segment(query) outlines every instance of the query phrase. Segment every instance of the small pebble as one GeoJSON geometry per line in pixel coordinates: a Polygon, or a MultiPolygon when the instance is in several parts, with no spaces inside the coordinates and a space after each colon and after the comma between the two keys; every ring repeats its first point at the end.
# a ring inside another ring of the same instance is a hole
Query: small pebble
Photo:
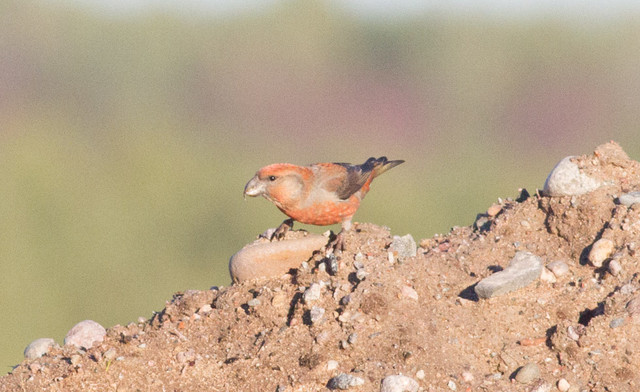
{"type": "Polygon", "coordinates": [[[413,257],[417,255],[417,246],[415,241],[411,235],[409,234],[401,237],[399,236],[394,236],[391,244],[389,248],[392,252],[396,252],[398,259],[402,261],[407,258],[413,257]]]}
{"type": "Polygon", "coordinates": [[[358,334],[354,332],[355,333],[352,333],[348,336],[347,341],[350,344],[355,344],[358,338],[358,334]]]}
{"type": "Polygon", "coordinates": [[[368,275],[368,273],[363,269],[358,269],[356,272],[356,277],[359,281],[363,281],[368,275]]]}
{"type": "Polygon", "coordinates": [[[562,392],[566,392],[569,390],[570,386],[569,382],[566,379],[562,378],[559,381],[558,379],[557,388],[562,392]]]}
{"type": "Polygon", "coordinates": [[[453,391],[455,391],[457,390],[457,386],[453,380],[449,380],[448,383],[448,388],[453,391]]]}
{"type": "Polygon", "coordinates": [[[394,264],[395,260],[394,257],[393,252],[388,252],[388,261],[390,264],[394,264]]]}
{"type": "Polygon", "coordinates": [[[24,357],[27,359],[35,359],[41,357],[47,353],[51,347],[55,346],[55,341],[50,338],[41,338],[33,341],[25,348],[24,353],[24,357]]]}
{"type": "Polygon", "coordinates": [[[493,217],[495,216],[502,210],[502,206],[499,204],[494,204],[488,208],[487,211],[487,215],[491,216],[489,217],[493,217]]]}
{"type": "Polygon", "coordinates": [[[319,322],[323,319],[325,313],[325,309],[321,307],[315,306],[313,306],[310,311],[309,313],[312,324],[315,324],[319,322]]]}
{"type": "Polygon", "coordinates": [[[199,308],[198,313],[201,314],[207,314],[211,312],[212,310],[212,308],[210,304],[206,304],[199,308]]]}
{"type": "Polygon", "coordinates": [[[261,303],[260,299],[256,298],[253,298],[247,302],[247,305],[250,307],[256,307],[260,305],[261,303]]]}
{"type": "Polygon", "coordinates": [[[610,256],[614,249],[614,242],[608,239],[602,238],[593,244],[588,256],[590,263],[595,267],[601,267],[606,259],[610,256]]]}
{"type": "Polygon", "coordinates": [[[637,295],[634,297],[629,301],[628,302],[625,307],[630,316],[635,317],[637,318],[640,314],[640,295],[637,295]]]}
{"type": "Polygon", "coordinates": [[[615,259],[614,259],[609,262],[608,266],[608,270],[611,274],[611,275],[615,276],[619,275],[622,270],[622,267],[619,261],[615,259]]]}
{"type": "Polygon", "coordinates": [[[192,349],[189,350],[185,352],[180,352],[176,354],[176,359],[178,363],[183,364],[193,361],[196,359],[196,355],[194,350],[192,349]]]}
{"type": "Polygon", "coordinates": [[[550,392],[552,387],[552,385],[541,379],[540,379],[536,382],[535,382],[529,390],[531,392],[550,392]]]}
{"type": "Polygon", "coordinates": [[[309,303],[315,301],[319,299],[321,295],[321,290],[322,286],[321,285],[317,283],[313,283],[308,287],[303,294],[303,299],[305,303],[309,303]]]}
{"type": "Polygon", "coordinates": [[[527,384],[539,378],[540,376],[540,370],[537,364],[533,363],[528,363],[520,368],[517,372],[515,379],[519,382],[523,384],[527,384]]]}
{"type": "Polygon", "coordinates": [[[577,333],[576,329],[572,326],[568,326],[567,329],[567,336],[571,339],[575,341],[577,341],[580,339],[580,335],[577,333]]]}
{"type": "Polygon", "coordinates": [[[331,371],[337,369],[339,365],[338,361],[333,360],[329,360],[327,363],[327,370],[331,371]]]}
{"type": "Polygon", "coordinates": [[[634,204],[640,203],[640,191],[633,191],[635,192],[631,192],[620,195],[618,198],[619,203],[626,206],[630,207],[634,204]]]}
{"type": "Polygon", "coordinates": [[[419,390],[419,386],[418,382],[407,376],[401,375],[390,375],[383,379],[381,387],[380,392],[416,392],[419,390]]]}
{"type": "Polygon", "coordinates": [[[331,275],[335,275],[337,274],[339,269],[339,265],[335,255],[331,254],[325,258],[325,262],[327,266],[327,270],[331,275]]]}
{"type": "Polygon", "coordinates": [[[557,261],[550,262],[546,267],[558,278],[564,275],[569,272],[569,267],[567,263],[561,260],[555,260],[557,261]]]}
{"type": "Polygon", "coordinates": [[[556,278],[555,274],[554,274],[549,270],[548,269],[543,267],[541,270],[541,274],[540,279],[548,283],[555,283],[557,279],[556,278]]]}
{"type": "Polygon", "coordinates": [[[115,359],[117,355],[117,353],[115,349],[113,348],[109,348],[103,355],[103,359],[106,361],[111,361],[115,359]]]}
{"type": "Polygon", "coordinates": [[[416,372],[416,378],[420,380],[423,380],[425,377],[425,371],[421,369],[416,372]]]}
{"type": "Polygon", "coordinates": [[[336,376],[330,379],[327,385],[328,388],[333,390],[337,389],[344,390],[350,389],[348,388],[353,387],[359,386],[364,384],[364,379],[350,375],[350,374],[341,373],[336,376]]]}
{"type": "Polygon", "coordinates": [[[415,289],[409,286],[403,285],[401,289],[401,293],[402,297],[409,299],[416,300],[420,299],[419,298],[418,294],[415,289]]]}
{"type": "Polygon", "coordinates": [[[463,372],[461,375],[464,382],[469,383],[473,381],[474,380],[474,376],[473,375],[471,372],[463,372]]]}
{"type": "Polygon", "coordinates": [[[81,363],[82,358],[79,354],[75,354],[71,356],[69,360],[72,366],[79,366],[81,363]]]}
{"type": "Polygon", "coordinates": [[[85,320],[80,322],[70,329],[64,340],[64,345],[73,345],[79,348],[91,348],[94,343],[98,342],[98,343],[102,342],[106,333],[106,329],[96,322],[91,320],[85,320]]]}
{"type": "Polygon", "coordinates": [[[622,326],[624,323],[624,318],[616,318],[612,320],[609,325],[611,329],[616,328],[622,326]]]}

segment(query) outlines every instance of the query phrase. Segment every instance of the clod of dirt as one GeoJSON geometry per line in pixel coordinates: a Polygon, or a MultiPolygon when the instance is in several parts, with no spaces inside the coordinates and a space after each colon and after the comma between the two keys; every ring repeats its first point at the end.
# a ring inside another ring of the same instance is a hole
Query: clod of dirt
{"type": "Polygon", "coordinates": [[[53,346],[42,357],[24,360],[0,381],[0,391],[142,391],[153,390],[318,391],[344,387],[354,391],[379,391],[388,376],[406,375],[424,391],[548,391],[555,387],[579,391],[631,391],[640,389],[640,328],[640,257],[640,203],[620,204],[619,196],[640,190],[640,164],[628,158],[616,143],[605,143],[590,154],[572,159],[581,172],[604,185],[581,195],[549,197],[521,191],[516,200],[506,198],[491,208],[471,227],[456,227],[449,234],[419,241],[416,255],[399,263],[389,246],[394,238],[388,229],[365,223],[355,225],[345,238],[345,252],[327,257],[319,253],[284,277],[245,282],[221,289],[181,292],[150,320],[109,328],[104,340],[87,349],[53,346]],[[473,290],[480,281],[504,269],[518,252],[531,252],[555,274],[555,281],[538,279],[516,290],[482,301],[473,290]],[[614,244],[599,268],[590,264],[589,254],[601,238],[614,244]],[[513,382],[517,370],[535,364],[539,372],[526,384],[513,382]],[[611,269],[614,260],[621,268],[611,269]]]}

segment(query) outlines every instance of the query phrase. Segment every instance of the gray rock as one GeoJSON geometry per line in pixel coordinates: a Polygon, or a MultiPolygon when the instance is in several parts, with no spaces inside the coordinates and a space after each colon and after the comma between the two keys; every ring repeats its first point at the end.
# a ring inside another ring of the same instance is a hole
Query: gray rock
{"type": "Polygon", "coordinates": [[[337,389],[344,390],[348,389],[351,387],[359,386],[364,384],[364,379],[347,374],[341,373],[336,376],[330,379],[327,385],[328,388],[333,390],[337,389]]]}
{"type": "Polygon", "coordinates": [[[322,286],[320,284],[316,283],[312,283],[305,291],[303,294],[303,299],[305,303],[309,303],[315,301],[319,299],[321,295],[321,290],[322,286]]]}
{"type": "Polygon", "coordinates": [[[588,176],[580,171],[579,167],[570,160],[575,156],[569,156],[562,159],[552,170],[546,180],[544,185],[543,192],[546,196],[566,196],[581,195],[594,190],[601,186],[601,182],[588,176]]]}
{"type": "Polygon", "coordinates": [[[476,294],[481,298],[489,298],[501,295],[518,289],[526,286],[540,277],[543,265],[540,257],[536,256],[529,252],[523,251],[519,251],[514,257],[506,268],[502,271],[497,272],[479,282],[475,287],[476,294]]]}
{"type": "Polygon", "coordinates": [[[417,255],[417,246],[415,241],[411,235],[409,234],[401,237],[399,236],[394,236],[391,244],[389,250],[393,252],[397,252],[397,257],[399,260],[403,260],[407,258],[414,257],[417,255]]]}
{"type": "Polygon", "coordinates": [[[312,324],[316,324],[324,318],[325,310],[324,308],[316,306],[313,306],[309,312],[310,320],[312,324]]]}
{"type": "Polygon", "coordinates": [[[260,299],[256,298],[253,298],[247,302],[247,305],[250,307],[256,307],[261,305],[261,303],[260,299]]]}
{"type": "Polygon", "coordinates": [[[624,318],[616,318],[612,320],[609,325],[611,329],[616,328],[622,326],[624,323],[624,318]]]}
{"type": "Polygon", "coordinates": [[[103,341],[106,331],[99,323],[91,320],[84,320],[72,327],[65,337],[64,342],[65,345],[72,345],[78,348],[91,348],[93,344],[97,342],[99,343],[103,341]]]}
{"type": "Polygon", "coordinates": [[[640,191],[633,191],[635,192],[631,192],[624,194],[620,195],[618,198],[619,203],[626,206],[630,207],[634,204],[640,203],[640,191]]]}
{"type": "Polygon", "coordinates": [[[50,338],[40,338],[33,341],[25,348],[24,353],[24,357],[27,359],[35,359],[41,357],[49,351],[51,347],[55,346],[55,341],[50,338]]]}
{"type": "Polygon", "coordinates": [[[539,378],[540,378],[540,370],[537,364],[533,363],[528,363],[520,368],[517,372],[515,377],[516,381],[517,381],[523,384],[527,384],[539,378]]]}
{"type": "Polygon", "coordinates": [[[401,375],[392,375],[385,377],[382,381],[380,392],[416,392],[419,390],[419,386],[418,382],[411,378],[407,376],[401,375]]]}

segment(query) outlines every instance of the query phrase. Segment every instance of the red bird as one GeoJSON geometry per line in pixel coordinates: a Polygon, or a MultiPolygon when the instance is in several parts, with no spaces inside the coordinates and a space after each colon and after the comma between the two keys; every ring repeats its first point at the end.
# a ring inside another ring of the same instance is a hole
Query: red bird
{"type": "Polygon", "coordinates": [[[359,166],[346,163],[318,163],[306,167],[283,163],[273,164],[260,169],[244,188],[244,196],[262,196],[272,202],[285,214],[291,218],[284,221],[271,238],[281,238],[293,225],[294,220],[302,223],[322,226],[341,223],[342,229],[330,246],[343,248],[343,233],[350,230],[352,218],[369,189],[372,179],[405,161],[401,160],[389,161],[385,156],[376,159],[372,157],[359,166]]]}

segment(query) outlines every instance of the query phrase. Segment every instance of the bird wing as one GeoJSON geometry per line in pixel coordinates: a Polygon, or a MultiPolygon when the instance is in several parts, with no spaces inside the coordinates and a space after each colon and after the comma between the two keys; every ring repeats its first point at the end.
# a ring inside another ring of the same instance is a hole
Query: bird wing
{"type": "Polygon", "coordinates": [[[322,188],[337,195],[341,200],[346,200],[363,187],[371,177],[374,166],[375,159],[371,158],[361,165],[354,165],[347,163],[338,163],[316,164],[322,168],[328,180],[322,182],[322,188]]]}

